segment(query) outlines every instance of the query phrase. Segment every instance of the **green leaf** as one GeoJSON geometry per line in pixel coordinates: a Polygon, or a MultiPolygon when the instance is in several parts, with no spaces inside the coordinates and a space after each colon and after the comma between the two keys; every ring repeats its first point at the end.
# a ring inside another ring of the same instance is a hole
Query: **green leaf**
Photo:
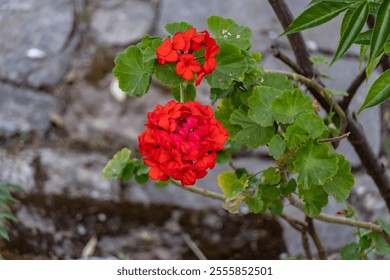
{"type": "Polygon", "coordinates": [[[294,126],[298,126],[304,129],[308,134],[310,138],[315,139],[321,136],[326,128],[326,127],[323,121],[320,116],[319,116],[313,112],[309,113],[301,114],[296,120],[294,124],[294,126]]]}
{"type": "Polygon", "coordinates": [[[361,255],[359,245],[356,243],[355,242],[347,244],[341,248],[340,252],[340,256],[342,260],[359,260],[361,259],[361,255]]]}
{"type": "Polygon", "coordinates": [[[378,57],[371,61],[367,61],[366,74],[366,80],[368,80],[374,70],[376,69],[384,54],[383,51],[378,57]]]}
{"type": "Polygon", "coordinates": [[[308,188],[312,185],[323,185],[326,181],[337,173],[338,165],[338,159],[336,154],[329,154],[329,147],[324,144],[316,144],[313,140],[306,145],[306,146],[299,148],[294,157],[293,165],[294,167],[294,171],[299,173],[298,178],[298,184],[303,186],[304,188],[308,188]]]}
{"type": "Polygon", "coordinates": [[[228,89],[233,81],[241,81],[244,79],[245,73],[248,68],[247,61],[240,48],[235,45],[227,43],[225,43],[220,46],[219,52],[216,57],[217,63],[216,69],[210,74],[206,76],[206,78],[211,87],[223,89],[228,89]]]}
{"type": "Polygon", "coordinates": [[[368,61],[368,65],[372,61],[376,59],[383,51],[384,45],[389,37],[390,33],[390,0],[383,0],[383,1],[378,10],[378,14],[377,14],[370,43],[370,51],[368,61]]]}
{"type": "Polygon", "coordinates": [[[120,176],[129,159],[130,159],[131,152],[132,151],[127,148],[123,148],[121,151],[117,152],[104,168],[102,172],[103,179],[104,178],[108,180],[117,180],[120,176]]]}
{"type": "Polygon", "coordinates": [[[378,223],[389,236],[390,236],[390,221],[382,220],[384,219],[380,219],[379,218],[378,223]]]}
{"type": "Polygon", "coordinates": [[[370,29],[360,33],[355,40],[355,42],[353,43],[364,45],[370,45],[371,38],[372,36],[372,29],[370,29]]]}
{"type": "Polygon", "coordinates": [[[230,150],[221,150],[223,151],[218,151],[217,154],[216,162],[219,164],[226,164],[230,162],[232,158],[232,154],[230,150]]]}
{"type": "Polygon", "coordinates": [[[339,14],[347,9],[351,4],[344,2],[335,2],[325,1],[323,2],[319,2],[314,4],[310,6],[306,9],[288,26],[283,35],[288,35],[292,33],[300,31],[320,25],[334,18],[339,14]]]}
{"type": "Polygon", "coordinates": [[[231,19],[227,19],[217,16],[212,16],[207,19],[207,23],[211,32],[215,35],[215,39],[219,45],[226,42],[234,44],[240,47],[241,49],[246,50],[251,47],[250,39],[252,34],[251,30],[247,27],[243,26],[240,26],[231,19]]]}
{"type": "Polygon", "coordinates": [[[313,55],[315,56],[310,56],[309,59],[313,64],[317,66],[321,65],[328,64],[328,57],[319,55],[313,55]]]}
{"type": "Polygon", "coordinates": [[[227,171],[219,174],[218,179],[218,184],[219,186],[222,190],[225,196],[225,199],[227,202],[232,200],[236,198],[237,196],[241,194],[246,187],[248,183],[248,179],[245,173],[239,180],[234,172],[227,171]]]}
{"type": "Polygon", "coordinates": [[[241,126],[243,129],[239,130],[235,137],[236,141],[241,144],[246,145],[251,148],[255,148],[261,145],[262,147],[268,143],[275,133],[275,129],[274,126],[270,126],[264,127],[258,124],[249,118],[246,112],[245,112],[242,107],[234,111],[230,117],[230,123],[241,126]]]}
{"type": "Polygon", "coordinates": [[[0,221],[10,220],[12,221],[16,221],[16,217],[12,214],[13,213],[7,210],[4,211],[0,211],[0,221]]]}
{"type": "Polygon", "coordinates": [[[165,25],[165,28],[169,34],[174,35],[178,32],[184,32],[188,30],[193,27],[193,26],[186,22],[182,21],[183,22],[179,22],[169,23],[165,25]]]}
{"type": "Polygon", "coordinates": [[[118,55],[115,59],[115,66],[113,70],[113,73],[118,80],[120,89],[125,92],[132,96],[142,97],[148,90],[151,82],[151,78],[153,74],[154,70],[154,65],[153,61],[148,62],[144,63],[142,54],[141,53],[137,46],[130,46],[123,52],[118,55]]]}
{"type": "Polygon", "coordinates": [[[390,255],[390,246],[387,242],[384,237],[379,234],[375,232],[372,232],[370,235],[375,245],[375,251],[380,255],[390,255]]]}
{"type": "Polygon", "coordinates": [[[334,90],[336,89],[331,89],[327,88],[326,91],[329,94],[333,96],[348,96],[348,93],[344,91],[334,90]]]}
{"type": "Polygon", "coordinates": [[[341,155],[337,153],[338,159],[338,169],[336,174],[324,183],[324,188],[327,193],[332,196],[339,202],[345,202],[348,197],[353,186],[354,182],[354,178],[351,171],[350,163],[341,155]]]}
{"type": "Polygon", "coordinates": [[[250,118],[257,123],[263,126],[272,126],[274,122],[271,109],[271,103],[273,99],[281,93],[281,91],[277,89],[271,87],[265,86],[257,86],[253,91],[252,96],[248,98],[248,103],[249,107],[248,114],[249,118],[250,118]]]}
{"type": "Polygon", "coordinates": [[[368,92],[364,102],[358,112],[359,115],[363,110],[368,108],[373,107],[382,103],[389,98],[390,98],[390,70],[387,70],[381,74],[374,82],[370,88],[368,92]]]}
{"type": "Polygon", "coordinates": [[[141,51],[143,58],[143,62],[146,63],[150,61],[155,60],[157,57],[156,52],[156,48],[161,45],[162,39],[159,37],[145,35],[141,38],[141,42],[137,45],[141,51]]]}
{"type": "Polygon", "coordinates": [[[245,199],[245,203],[246,203],[248,207],[250,212],[253,213],[257,214],[264,213],[266,209],[265,205],[260,196],[260,191],[259,193],[258,189],[252,197],[246,197],[245,199]]]}
{"type": "Polygon", "coordinates": [[[293,91],[295,89],[294,82],[291,80],[285,75],[277,73],[266,73],[262,75],[263,81],[260,86],[264,86],[276,89],[281,91],[285,91],[289,90],[293,91]]]}
{"type": "Polygon", "coordinates": [[[281,185],[280,190],[282,195],[287,196],[296,191],[297,185],[295,179],[291,179],[286,183],[281,185]]]}
{"type": "Polygon", "coordinates": [[[262,174],[262,180],[264,184],[269,185],[276,185],[280,183],[281,179],[280,173],[277,171],[275,167],[269,167],[269,168],[263,171],[262,174]]]}
{"type": "Polygon", "coordinates": [[[273,99],[271,107],[275,120],[284,124],[290,124],[294,122],[295,118],[301,114],[311,112],[313,111],[312,103],[310,98],[302,93],[301,89],[296,89],[293,91],[287,91],[283,93],[279,96],[273,99]]]}
{"type": "MultiPolygon", "coordinates": [[[[196,90],[194,85],[193,84],[189,84],[185,87],[184,92],[184,103],[188,102],[189,101],[194,101],[196,97],[196,90]]],[[[172,87],[172,94],[175,100],[180,101],[180,86],[176,87],[172,87]]]]}
{"type": "Polygon", "coordinates": [[[184,82],[186,80],[182,79],[179,75],[178,76],[175,69],[175,65],[171,63],[167,63],[164,65],[162,65],[157,62],[155,64],[155,77],[159,80],[165,85],[173,87],[176,87],[180,85],[180,83],[184,82]]]}
{"type": "Polygon", "coordinates": [[[299,195],[303,198],[304,204],[305,213],[310,217],[314,217],[320,214],[323,207],[327,205],[328,203],[328,195],[324,190],[322,186],[315,185],[311,185],[309,189],[305,189],[299,188],[299,195]]]}
{"type": "Polygon", "coordinates": [[[286,148],[286,144],[285,142],[280,135],[277,134],[273,136],[269,143],[269,153],[274,159],[278,160],[284,152],[285,148],[286,148]]]}
{"type": "Polygon", "coordinates": [[[234,139],[236,135],[241,128],[239,125],[233,124],[230,122],[230,118],[232,114],[240,105],[240,99],[238,95],[233,95],[235,96],[226,97],[222,99],[214,114],[216,119],[222,123],[224,127],[228,130],[229,134],[229,139],[234,139]]]}
{"type": "Polygon", "coordinates": [[[238,91],[235,85],[233,83],[228,89],[212,88],[211,87],[210,95],[210,99],[211,99],[213,104],[219,99],[231,96],[238,91]]]}
{"type": "Polygon", "coordinates": [[[388,41],[384,46],[384,50],[387,55],[390,56],[390,44],[388,41]]]}
{"type": "Polygon", "coordinates": [[[360,46],[359,61],[359,69],[361,69],[361,66],[366,56],[367,50],[368,50],[368,46],[366,45],[362,45],[360,46]]]}
{"type": "Polygon", "coordinates": [[[3,226],[0,225],[0,237],[1,237],[6,240],[9,241],[10,239],[8,234],[6,230],[3,226]]]}
{"type": "Polygon", "coordinates": [[[286,143],[289,148],[295,148],[304,144],[308,142],[309,138],[307,134],[307,131],[299,126],[295,125],[292,125],[287,128],[287,130],[285,134],[285,139],[286,143]]]}
{"type": "Polygon", "coordinates": [[[349,10],[345,16],[343,22],[346,26],[342,33],[340,37],[339,44],[333,59],[331,65],[337,60],[344,55],[353,43],[359,34],[363,27],[366,22],[368,15],[368,4],[365,0],[349,17],[349,10]]]}

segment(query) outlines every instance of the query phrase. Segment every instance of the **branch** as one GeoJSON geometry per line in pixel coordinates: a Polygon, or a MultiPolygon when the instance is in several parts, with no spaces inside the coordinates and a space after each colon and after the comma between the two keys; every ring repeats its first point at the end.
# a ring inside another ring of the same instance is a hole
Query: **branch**
{"type": "Polygon", "coordinates": [[[275,46],[272,46],[271,45],[270,50],[274,57],[278,58],[280,60],[285,64],[288,66],[297,73],[302,75],[303,74],[304,74],[303,70],[292,60],[275,46]]]}
{"type": "Polygon", "coordinates": [[[274,70],[272,71],[266,71],[269,73],[277,73],[285,75],[290,78],[296,81],[298,81],[313,89],[319,93],[326,101],[331,108],[333,108],[337,115],[339,116],[341,124],[340,125],[340,130],[339,135],[343,135],[344,134],[347,127],[347,117],[345,113],[335,100],[330,95],[321,85],[314,80],[308,78],[302,75],[296,73],[292,73],[283,71],[274,70]]]}
{"type": "Polygon", "coordinates": [[[183,186],[178,182],[174,180],[170,181],[175,185],[181,188],[191,192],[199,194],[203,196],[218,200],[225,201],[225,199],[224,195],[216,192],[211,191],[201,188],[194,186],[183,186]]]}
{"type": "Polygon", "coordinates": [[[320,143],[333,142],[338,142],[343,139],[346,138],[348,138],[350,134],[350,132],[349,132],[347,133],[346,133],[342,135],[335,137],[324,139],[320,139],[316,142],[320,143]]]}
{"type": "Polygon", "coordinates": [[[321,260],[326,260],[327,258],[324,247],[323,247],[322,243],[317,234],[313,221],[313,219],[307,216],[306,215],[306,219],[308,226],[308,231],[312,238],[317,249],[318,255],[321,260]]]}
{"type": "Polygon", "coordinates": [[[365,81],[366,77],[366,68],[362,69],[359,74],[355,78],[347,89],[346,91],[348,94],[348,95],[344,97],[340,104],[341,108],[346,111],[348,110],[349,105],[357,91],[361,84],[365,81]]]}

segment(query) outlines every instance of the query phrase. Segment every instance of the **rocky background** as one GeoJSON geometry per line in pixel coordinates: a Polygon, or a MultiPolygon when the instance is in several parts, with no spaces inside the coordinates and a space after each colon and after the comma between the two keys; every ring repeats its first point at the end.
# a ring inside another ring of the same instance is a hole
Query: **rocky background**
{"type": "MultiPolygon", "coordinates": [[[[101,178],[101,170],[113,154],[123,146],[136,150],[138,134],[143,131],[146,112],[152,110],[159,103],[166,103],[170,98],[169,89],[154,81],[149,92],[143,99],[125,97],[118,93],[116,81],[111,73],[115,56],[130,44],[137,43],[141,34],[166,35],[163,27],[167,22],[187,20],[199,30],[206,29],[206,18],[214,14],[231,18],[240,24],[249,26],[253,31],[253,49],[263,52],[262,66],[267,69],[288,69],[273,57],[269,50],[272,43],[291,55],[286,39],[278,37],[282,29],[267,1],[249,0],[203,0],[193,1],[169,0],[1,0],[0,5],[0,178],[23,186],[26,192],[18,197],[20,201],[14,209],[19,222],[10,225],[11,242],[0,241],[0,254],[7,258],[38,258],[71,259],[85,257],[145,259],[186,259],[206,257],[212,259],[274,259],[302,255],[300,235],[282,221],[268,215],[261,216],[245,215],[232,216],[220,208],[220,202],[197,196],[173,186],[160,189],[149,183],[142,187],[134,183],[107,182],[101,178]]],[[[350,200],[358,208],[361,218],[369,221],[379,215],[387,215],[385,204],[380,198],[372,181],[361,168],[359,160],[348,141],[344,141],[339,149],[352,162],[356,181],[350,200]]],[[[366,111],[359,116],[373,149],[384,157],[389,141],[385,135],[389,129],[389,110],[377,107],[366,111]]],[[[331,55],[338,45],[340,18],[316,29],[303,32],[312,54],[331,55]]],[[[358,72],[358,49],[353,48],[345,58],[335,63],[332,68],[323,67],[319,69],[333,78],[325,83],[331,88],[345,90],[358,72]]],[[[336,258],[339,247],[353,239],[353,229],[335,225],[316,223],[321,237],[330,256],[336,258]]],[[[255,158],[236,158],[235,164],[257,172],[272,163],[265,149],[259,149],[255,158]]],[[[216,175],[229,166],[218,166],[207,178],[199,181],[199,185],[217,191],[216,175]]],[[[352,102],[352,109],[356,109],[363,102],[369,83],[362,86],[352,102]]],[[[295,15],[308,4],[308,0],[296,0],[291,8],[295,15]]],[[[202,84],[197,100],[207,103],[208,87],[202,84]]],[[[345,206],[331,202],[324,212],[332,214],[345,206]]],[[[286,211],[292,215],[300,216],[293,208],[286,205],[286,211]]]]}

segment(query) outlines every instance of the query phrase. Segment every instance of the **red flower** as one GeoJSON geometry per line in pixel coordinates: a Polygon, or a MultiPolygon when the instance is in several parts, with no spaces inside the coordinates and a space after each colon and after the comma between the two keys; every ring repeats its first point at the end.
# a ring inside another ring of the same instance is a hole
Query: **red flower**
{"type": "Polygon", "coordinates": [[[175,70],[176,68],[176,73],[181,76],[186,80],[192,80],[194,77],[194,73],[199,73],[202,69],[202,68],[199,62],[195,61],[194,55],[192,54],[183,54],[181,55],[180,56],[180,60],[176,65],[175,70]]]}
{"type": "Polygon", "coordinates": [[[172,44],[170,38],[168,38],[162,42],[161,46],[160,46],[156,48],[157,58],[158,62],[163,65],[167,62],[177,62],[179,58],[179,56],[178,52],[174,49],[172,44]]]}
{"type": "Polygon", "coordinates": [[[216,160],[216,152],[222,150],[228,136],[227,130],[213,116],[213,112],[210,106],[203,105],[198,102],[192,101],[183,104],[175,101],[170,101],[164,106],[158,105],[153,112],[148,112],[148,121],[145,126],[148,128],[138,137],[140,153],[145,156],[144,161],[146,165],[150,166],[149,177],[154,180],[159,180],[166,181],[171,177],[176,180],[180,180],[182,185],[194,185],[197,179],[202,178],[207,175],[207,169],[211,169],[215,166],[216,160]]]}
{"type": "Polygon", "coordinates": [[[187,52],[190,50],[191,44],[191,39],[196,31],[196,29],[195,28],[191,28],[184,33],[182,32],[178,32],[173,36],[172,41],[173,48],[179,51],[183,52],[187,52]]]}

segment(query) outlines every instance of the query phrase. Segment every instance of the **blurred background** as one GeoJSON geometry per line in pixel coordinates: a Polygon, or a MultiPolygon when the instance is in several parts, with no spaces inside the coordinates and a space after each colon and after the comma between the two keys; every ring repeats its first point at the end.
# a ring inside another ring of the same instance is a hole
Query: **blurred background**
{"type": "MultiPolygon", "coordinates": [[[[220,207],[220,202],[193,194],[174,186],[159,189],[151,182],[142,187],[134,182],[107,182],[101,176],[102,169],[115,152],[125,146],[137,151],[137,136],[143,131],[147,112],[171,99],[170,90],[154,80],[148,93],[142,100],[122,95],[111,72],[115,56],[129,45],[137,43],[142,34],[166,36],[164,25],[168,22],[187,21],[199,30],[206,29],[206,20],[211,14],[231,18],[241,25],[249,26],[253,30],[252,49],[263,53],[262,65],[267,69],[289,69],[272,56],[269,46],[274,45],[293,58],[287,39],[279,36],[282,29],[268,2],[255,0],[200,0],[194,1],[172,0],[0,0],[0,179],[21,185],[26,193],[16,195],[19,201],[13,208],[17,221],[7,226],[11,242],[0,239],[0,255],[7,259],[76,259],[81,258],[150,259],[277,259],[303,255],[300,235],[282,221],[270,215],[248,215],[243,207],[241,215],[230,215],[220,207]]],[[[345,140],[339,148],[352,163],[356,180],[355,187],[350,199],[360,203],[359,215],[366,220],[386,213],[384,202],[380,199],[373,182],[362,170],[360,162],[349,143],[345,140]]],[[[364,126],[373,149],[385,159],[389,148],[389,105],[363,111],[359,119],[364,126]]],[[[340,17],[322,27],[303,32],[312,55],[331,56],[338,45],[340,20],[340,17]]],[[[359,71],[358,64],[359,48],[352,48],[349,54],[329,68],[325,65],[320,70],[333,78],[325,81],[330,88],[345,90],[359,71]]],[[[330,255],[336,258],[339,248],[353,239],[353,229],[340,226],[317,223],[318,231],[330,255]]],[[[238,155],[233,163],[254,172],[273,164],[266,149],[259,149],[254,156],[238,155]]],[[[199,181],[199,186],[218,191],[216,176],[229,166],[217,166],[206,178],[199,181]]],[[[306,0],[287,1],[296,16],[310,1],[306,0]]],[[[352,108],[358,109],[370,84],[364,84],[353,101],[352,108]]],[[[197,100],[209,104],[208,89],[204,82],[199,88],[197,100]]],[[[332,214],[345,206],[331,201],[325,212],[332,214]]],[[[286,204],[286,211],[292,215],[301,216],[286,204]]]]}

